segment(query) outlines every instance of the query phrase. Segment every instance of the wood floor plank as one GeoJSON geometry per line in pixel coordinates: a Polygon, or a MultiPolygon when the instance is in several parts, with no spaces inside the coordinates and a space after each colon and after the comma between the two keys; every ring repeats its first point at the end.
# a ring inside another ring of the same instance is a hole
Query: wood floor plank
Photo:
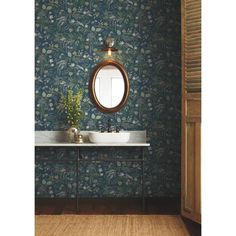
{"type": "Polygon", "coordinates": [[[36,236],[105,236],[174,236],[189,236],[188,232],[180,216],[178,215],[37,215],[36,218],[36,227],[35,225],[36,236]]]}

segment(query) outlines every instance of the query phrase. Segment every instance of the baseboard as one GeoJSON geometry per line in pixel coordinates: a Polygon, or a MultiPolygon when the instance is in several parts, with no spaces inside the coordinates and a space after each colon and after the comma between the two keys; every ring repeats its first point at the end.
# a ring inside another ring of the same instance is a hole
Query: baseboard
{"type": "Polygon", "coordinates": [[[182,219],[190,235],[191,236],[201,236],[201,224],[195,222],[184,217],[182,217],[182,219]]]}
{"type": "MultiPolygon", "coordinates": [[[[141,198],[128,198],[126,197],[114,198],[109,197],[109,198],[79,198],[80,213],[83,214],[143,214],[142,208],[142,204],[141,198]]],[[[75,198],[35,198],[35,213],[38,214],[72,214],[75,212],[76,200],[75,198]]],[[[146,204],[146,214],[180,214],[180,199],[172,197],[149,197],[145,198],[146,204]]]]}

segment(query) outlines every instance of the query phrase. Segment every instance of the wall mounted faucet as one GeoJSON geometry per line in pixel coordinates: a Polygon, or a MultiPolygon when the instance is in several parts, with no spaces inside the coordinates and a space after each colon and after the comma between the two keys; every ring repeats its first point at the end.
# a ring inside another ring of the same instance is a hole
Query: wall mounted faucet
{"type": "Polygon", "coordinates": [[[98,127],[101,133],[108,132],[108,133],[112,133],[113,131],[117,133],[119,133],[121,129],[121,127],[117,125],[113,126],[112,125],[111,118],[108,118],[107,123],[106,125],[99,125],[98,127]]]}
{"type": "Polygon", "coordinates": [[[110,133],[112,132],[111,120],[112,119],[108,118],[107,125],[107,132],[110,133]]]}

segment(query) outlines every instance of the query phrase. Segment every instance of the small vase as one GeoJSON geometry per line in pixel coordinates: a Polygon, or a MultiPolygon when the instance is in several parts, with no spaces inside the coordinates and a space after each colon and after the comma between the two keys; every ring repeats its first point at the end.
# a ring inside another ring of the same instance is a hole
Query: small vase
{"type": "Polygon", "coordinates": [[[67,142],[71,143],[75,143],[77,139],[77,137],[79,133],[79,128],[75,127],[71,127],[67,130],[66,134],[67,138],[66,136],[67,142]]]}

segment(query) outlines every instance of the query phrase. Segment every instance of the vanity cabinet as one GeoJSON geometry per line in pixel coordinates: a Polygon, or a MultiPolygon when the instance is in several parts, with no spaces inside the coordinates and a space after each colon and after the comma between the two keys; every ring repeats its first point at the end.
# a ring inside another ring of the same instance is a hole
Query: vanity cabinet
{"type": "Polygon", "coordinates": [[[182,45],[181,53],[182,61],[182,127],[181,165],[181,214],[186,217],[196,222],[201,223],[201,182],[200,178],[201,172],[201,99],[201,0],[181,0],[181,23],[182,45]]]}
{"type": "MultiPolygon", "coordinates": [[[[139,131],[129,131],[120,133],[102,133],[94,131],[80,131],[80,135],[82,133],[84,142],[82,143],[69,143],[66,139],[66,131],[35,131],[35,147],[70,147],[78,149],[74,159],[76,174],[76,212],[79,212],[79,187],[81,178],[83,178],[80,173],[79,168],[80,163],[85,162],[89,163],[100,162],[115,162],[119,161],[128,162],[135,162],[141,164],[141,188],[142,208],[145,213],[145,202],[144,179],[144,164],[145,160],[144,153],[144,148],[150,146],[150,143],[146,143],[146,131],[141,130],[139,131]],[[131,148],[135,148],[139,147],[141,152],[139,158],[132,158],[134,157],[126,158],[107,158],[99,157],[95,159],[87,158],[82,157],[81,152],[82,148],[98,148],[100,147],[114,147],[118,148],[122,147],[131,148]],[[115,143],[114,137],[118,134],[122,134],[123,133],[129,133],[129,139],[125,142],[120,141],[115,143]],[[98,136],[102,142],[97,142],[91,143],[89,140],[89,135],[95,133],[99,134],[98,136]],[[109,136],[114,134],[112,143],[111,140],[105,141],[104,136],[108,135],[109,136]]],[[[45,161],[49,161],[48,158],[39,159],[37,160],[45,161]]],[[[59,161],[65,162],[72,161],[67,159],[59,161]]],[[[59,160],[49,160],[55,162],[59,160]]]]}

